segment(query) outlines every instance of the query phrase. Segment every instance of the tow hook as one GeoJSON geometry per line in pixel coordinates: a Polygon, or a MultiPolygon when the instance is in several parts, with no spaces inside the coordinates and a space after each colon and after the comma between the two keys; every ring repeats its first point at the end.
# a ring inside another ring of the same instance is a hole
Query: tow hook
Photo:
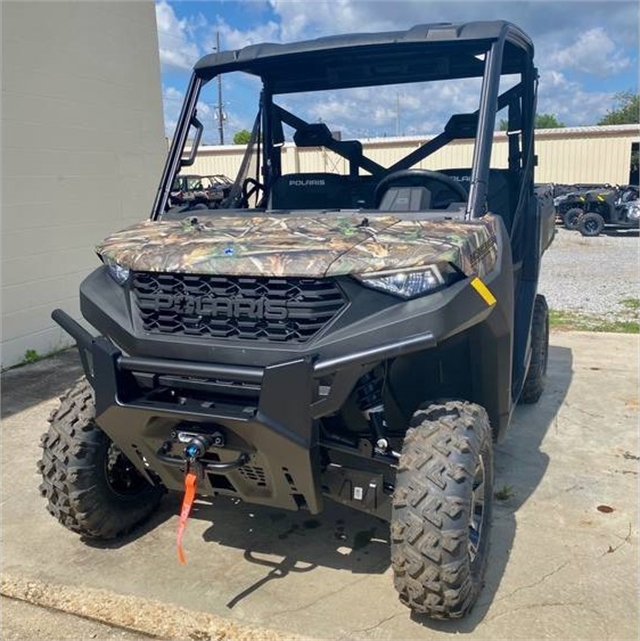
{"type": "Polygon", "coordinates": [[[210,447],[214,447],[221,448],[225,446],[225,440],[224,435],[220,432],[215,432],[211,434],[197,434],[197,435],[181,433],[178,434],[178,441],[187,443],[184,449],[185,458],[192,460],[196,460],[202,458],[210,447]],[[184,437],[187,436],[188,440],[184,437]]]}
{"type": "Polygon", "coordinates": [[[156,457],[166,464],[183,468],[186,462],[199,470],[200,474],[208,471],[213,472],[228,472],[240,468],[249,461],[250,455],[245,452],[241,452],[236,460],[225,462],[216,462],[207,460],[205,456],[210,448],[223,448],[227,445],[225,435],[219,430],[209,433],[202,433],[179,431],[175,431],[171,433],[172,440],[166,441],[156,453],[156,457]],[[181,456],[172,455],[171,451],[176,441],[184,446],[181,456]]]}

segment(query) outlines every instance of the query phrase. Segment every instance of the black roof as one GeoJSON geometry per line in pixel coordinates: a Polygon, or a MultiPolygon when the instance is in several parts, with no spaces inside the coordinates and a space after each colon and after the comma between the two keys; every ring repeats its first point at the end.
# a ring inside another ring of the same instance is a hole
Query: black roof
{"type": "Polygon", "coordinates": [[[533,43],[520,28],[506,21],[482,21],[461,24],[441,23],[418,25],[404,31],[340,35],[293,43],[281,44],[268,43],[251,45],[238,50],[209,54],[198,61],[194,68],[195,74],[206,81],[221,73],[242,71],[261,77],[274,93],[282,93],[432,80],[481,76],[485,65],[477,56],[485,52],[493,42],[503,38],[505,45],[502,73],[518,73],[533,59],[533,43]]]}

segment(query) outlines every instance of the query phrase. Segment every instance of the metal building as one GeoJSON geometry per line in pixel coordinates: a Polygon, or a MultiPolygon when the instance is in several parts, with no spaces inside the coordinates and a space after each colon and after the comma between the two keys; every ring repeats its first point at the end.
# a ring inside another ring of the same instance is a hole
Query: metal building
{"type": "MultiPolygon", "coordinates": [[[[640,143],[640,125],[619,125],[614,126],[572,127],[553,129],[540,129],[536,131],[536,151],[538,159],[536,183],[600,183],[625,184],[629,183],[632,147],[640,143]]],[[[297,148],[290,142],[283,147],[283,172],[325,172],[348,173],[345,160],[333,154],[310,148],[297,148]]],[[[237,173],[245,146],[226,146],[201,147],[195,163],[188,172],[202,175],[223,173],[232,178],[237,173]]],[[[365,153],[375,161],[385,166],[389,166],[430,139],[426,137],[403,137],[399,138],[380,138],[363,141],[365,153]]],[[[420,163],[420,167],[427,169],[471,167],[474,141],[461,141],[448,145],[420,163]]],[[[495,132],[492,159],[492,167],[507,167],[507,137],[504,132],[495,132]]]]}

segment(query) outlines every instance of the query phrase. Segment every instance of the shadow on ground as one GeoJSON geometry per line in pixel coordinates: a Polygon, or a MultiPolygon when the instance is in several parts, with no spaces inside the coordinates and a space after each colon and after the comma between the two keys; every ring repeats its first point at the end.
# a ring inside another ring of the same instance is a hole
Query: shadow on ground
{"type": "Polygon", "coordinates": [[[245,562],[265,567],[264,576],[258,581],[248,586],[227,603],[227,607],[231,608],[270,581],[283,578],[292,573],[308,573],[320,566],[343,570],[356,574],[381,574],[390,566],[389,551],[389,524],[369,515],[359,513],[329,501],[320,515],[313,516],[303,512],[287,512],[270,508],[236,504],[231,500],[223,501],[217,500],[212,508],[201,507],[195,516],[206,520],[211,519],[215,522],[204,534],[205,541],[214,541],[222,545],[243,549],[245,562]]]}
{"type": "Polygon", "coordinates": [[[640,235],[639,229],[610,229],[606,228],[600,235],[615,237],[619,237],[638,238],[640,235]]]}
{"type": "MultiPolygon", "coordinates": [[[[212,507],[200,505],[194,514],[195,518],[210,520],[214,523],[204,534],[205,540],[244,550],[245,561],[265,567],[264,576],[231,599],[226,607],[231,608],[270,581],[281,579],[292,573],[310,573],[319,566],[344,570],[359,574],[383,574],[389,567],[389,525],[385,522],[328,501],[323,512],[315,517],[303,512],[292,513],[261,506],[247,505],[232,499],[216,499],[212,507]]],[[[516,536],[516,512],[530,497],[543,478],[549,462],[548,456],[539,448],[563,403],[572,378],[572,351],[564,347],[550,346],[548,386],[540,402],[535,405],[517,407],[507,439],[496,447],[495,460],[496,472],[495,491],[503,490],[504,500],[495,500],[490,556],[484,588],[474,609],[465,619],[455,622],[438,622],[412,613],[412,618],[426,627],[452,633],[468,633],[473,631],[486,615],[498,589],[516,536]]]]}
{"type": "Polygon", "coordinates": [[[83,375],[83,371],[78,354],[77,349],[73,347],[65,351],[32,364],[11,369],[2,373],[1,418],[7,418],[42,402],[61,395],[83,375]]]}

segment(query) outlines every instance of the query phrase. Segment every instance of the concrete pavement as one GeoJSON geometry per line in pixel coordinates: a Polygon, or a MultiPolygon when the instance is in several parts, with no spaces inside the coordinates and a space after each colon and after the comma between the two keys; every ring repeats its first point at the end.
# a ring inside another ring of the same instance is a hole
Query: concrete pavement
{"type": "MultiPolygon", "coordinates": [[[[397,601],[389,565],[389,526],[378,520],[332,504],[318,517],[240,504],[224,499],[198,506],[185,535],[187,567],[177,564],[174,541],[180,497],[167,497],[151,524],[122,542],[107,545],[85,542],[50,518],[38,490],[38,442],[57,397],[81,372],[72,352],[2,374],[2,552],[3,593],[71,611],[76,607],[87,615],[167,638],[219,638],[223,630],[227,638],[258,638],[262,627],[291,635],[328,639],[445,639],[458,632],[480,640],[568,639],[638,639],[638,336],[614,334],[553,333],[551,339],[548,388],[538,405],[518,408],[508,439],[496,449],[496,488],[503,500],[496,501],[488,574],[480,600],[469,617],[456,623],[436,623],[414,615],[397,601]]],[[[264,632],[264,638],[279,638],[277,632],[264,632]]]]}
{"type": "Polygon", "coordinates": [[[141,641],[155,638],[135,633],[120,628],[59,611],[34,605],[24,601],[2,597],[0,601],[2,616],[2,641],[24,641],[28,639],[55,639],[55,641],[68,641],[98,639],[102,641],[141,641]]]}

